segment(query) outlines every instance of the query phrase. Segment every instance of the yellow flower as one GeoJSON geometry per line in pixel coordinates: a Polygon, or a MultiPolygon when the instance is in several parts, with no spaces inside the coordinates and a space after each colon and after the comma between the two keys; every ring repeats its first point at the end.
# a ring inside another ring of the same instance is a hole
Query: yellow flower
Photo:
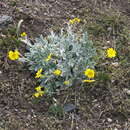
{"type": "Polygon", "coordinates": [[[69,20],[70,25],[71,24],[74,24],[74,20],[69,20]]]}
{"type": "Polygon", "coordinates": [[[73,18],[75,19],[70,19],[69,22],[70,24],[79,23],[81,20],[78,18],[73,18]]]}
{"type": "Polygon", "coordinates": [[[78,18],[74,18],[74,21],[79,23],[81,20],[78,18]]]}
{"type": "Polygon", "coordinates": [[[41,86],[36,87],[35,90],[38,91],[34,93],[34,97],[38,98],[39,96],[43,96],[44,92],[45,91],[40,90],[44,87],[41,86]]]}
{"type": "Polygon", "coordinates": [[[44,88],[41,86],[39,86],[34,89],[37,91],[41,91],[41,88],[44,88]]]}
{"type": "Polygon", "coordinates": [[[39,97],[39,93],[37,91],[35,94],[34,92],[34,97],[38,98],[39,97]]]}
{"type": "Polygon", "coordinates": [[[70,81],[68,80],[66,81],[64,81],[65,86],[66,85],[69,85],[70,83],[70,81]]]}
{"type": "Polygon", "coordinates": [[[83,80],[84,84],[85,82],[92,83],[90,82],[95,82],[95,80],[83,80]]]}
{"type": "Polygon", "coordinates": [[[60,76],[62,72],[61,70],[57,69],[53,71],[53,74],[57,76],[60,76]]]}
{"type": "Polygon", "coordinates": [[[45,91],[39,91],[34,93],[34,97],[38,98],[39,96],[43,96],[44,92],[45,91]]]}
{"type": "Polygon", "coordinates": [[[23,37],[27,36],[26,32],[22,32],[24,33],[21,33],[21,37],[23,37]]]}
{"type": "Polygon", "coordinates": [[[38,70],[36,74],[35,78],[39,78],[43,75],[41,74],[42,72],[42,68],[38,70]]]}
{"type": "Polygon", "coordinates": [[[51,60],[52,56],[51,52],[45,60],[47,62],[51,60]]]}
{"type": "Polygon", "coordinates": [[[95,74],[95,71],[92,69],[86,69],[84,72],[85,76],[87,76],[89,78],[94,78],[95,74]]]}
{"type": "Polygon", "coordinates": [[[14,50],[16,51],[10,51],[8,52],[8,56],[10,60],[15,60],[19,59],[20,52],[19,54],[18,50],[14,50]]]}
{"type": "Polygon", "coordinates": [[[41,97],[42,95],[43,97],[44,91],[38,91],[38,92],[41,97]]]}
{"type": "Polygon", "coordinates": [[[112,48],[108,48],[107,51],[107,56],[108,58],[112,58],[116,56],[117,52],[112,48]]]}

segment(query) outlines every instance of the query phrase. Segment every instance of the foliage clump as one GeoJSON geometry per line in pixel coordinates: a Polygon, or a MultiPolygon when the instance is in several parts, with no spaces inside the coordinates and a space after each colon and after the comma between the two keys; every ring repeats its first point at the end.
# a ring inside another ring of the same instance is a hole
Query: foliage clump
{"type": "Polygon", "coordinates": [[[68,26],[66,30],[62,29],[61,30],[59,34],[54,33],[56,32],[51,31],[50,35],[44,38],[41,35],[40,37],[36,39],[36,43],[30,45],[28,41],[28,48],[29,52],[25,53],[25,57],[20,60],[25,61],[29,64],[29,68],[32,72],[36,72],[36,75],[40,75],[38,76],[38,80],[40,83],[40,85],[45,87],[47,93],[51,94],[57,90],[55,89],[63,87],[65,88],[73,85],[75,81],[83,81],[81,80],[85,78],[84,72],[87,68],[91,68],[94,69],[95,61],[94,61],[96,54],[96,50],[93,46],[93,45],[92,41],[88,39],[88,35],[87,32],[82,33],[78,34],[73,31],[71,26],[68,26]]]}

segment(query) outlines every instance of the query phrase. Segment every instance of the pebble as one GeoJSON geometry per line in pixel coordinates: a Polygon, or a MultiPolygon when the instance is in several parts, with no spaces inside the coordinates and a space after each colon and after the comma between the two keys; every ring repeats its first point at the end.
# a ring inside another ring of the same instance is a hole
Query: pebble
{"type": "Polygon", "coordinates": [[[130,90],[127,90],[126,92],[129,96],[130,94],[130,90]]]}
{"type": "Polygon", "coordinates": [[[107,41],[107,43],[110,43],[110,41],[107,41]]]}
{"type": "Polygon", "coordinates": [[[130,90],[128,89],[124,89],[124,90],[126,93],[127,94],[130,96],[130,90]]]}
{"type": "Polygon", "coordinates": [[[12,17],[7,15],[0,15],[0,27],[2,27],[6,25],[7,25],[13,21],[12,17]]]}
{"type": "Polygon", "coordinates": [[[107,121],[111,123],[112,121],[112,119],[111,118],[107,118],[107,121]]]}
{"type": "Polygon", "coordinates": [[[112,62],[112,66],[117,67],[119,66],[119,63],[118,62],[114,62],[113,64],[112,62]]]}
{"type": "Polygon", "coordinates": [[[71,103],[64,105],[64,111],[66,112],[70,112],[76,109],[76,106],[73,104],[69,104],[71,103]]]}

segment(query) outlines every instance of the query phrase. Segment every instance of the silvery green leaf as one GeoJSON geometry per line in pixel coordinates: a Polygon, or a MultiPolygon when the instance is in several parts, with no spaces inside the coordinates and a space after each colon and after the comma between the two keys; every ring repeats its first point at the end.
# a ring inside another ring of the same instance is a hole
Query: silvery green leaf
{"type": "Polygon", "coordinates": [[[78,35],[79,34],[73,32],[72,28],[69,25],[66,30],[61,29],[61,32],[58,34],[52,31],[51,32],[47,37],[43,37],[42,35],[38,38],[36,39],[36,43],[32,45],[29,46],[29,52],[25,53],[25,58],[30,67],[29,69],[33,72],[37,71],[39,68],[43,68],[44,72],[45,74],[46,72],[47,78],[45,79],[40,79],[41,83],[45,83],[48,93],[52,93],[56,90],[57,86],[61,86],[63,85],[63,81],[67,79],[71,79],[73,85],[73,81],[72,79],[82,79],[83,77],[82,72],[88,67],[94,68],[95,63],[96,63],[93,57],[97,56],[96,55],[96,50],[93,45],[92,43],[93,42],[88,39],[88,35],[86,31],[85,33],[78,35]],[[53,71],[59,68],[62,72],[63,73],[59,76],[53,75],[53,71]],[[53,55],[50,59],[49,61],[44,60],[49,57],[49,53],[53,55]]]}

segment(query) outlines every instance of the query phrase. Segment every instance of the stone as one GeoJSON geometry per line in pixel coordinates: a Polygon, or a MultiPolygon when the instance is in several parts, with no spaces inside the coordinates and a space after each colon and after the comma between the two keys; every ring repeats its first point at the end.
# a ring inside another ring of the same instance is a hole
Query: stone
{"type": "Polygon", "coordinates": [[[111,118],[107,118],[107,121],[111,123],[112,121],[112,119],[111,118]]]}
{"type": "Polygon", "coordinates": [[[130,90],[126,88],[124,90],[129,97],[130,95],[130,90]]]}
{"type": "Polygon", "coordinates": [[[65,104],[64,107],[64,111],[67,112],[71,112],[75,110],[76,108],[76,106],[72,104],[65,104]]]}
{"type": "Polygon", "coordinates": [[[130,90],[128,90],[126,91],[127,95],[129,95],[130,97],[130,90]]]}
{"type": "Polygon", "coordinates": [[[7,15],[0,15],[0,28],[9,24],[13,21],[12,17],[7,15]]]}

